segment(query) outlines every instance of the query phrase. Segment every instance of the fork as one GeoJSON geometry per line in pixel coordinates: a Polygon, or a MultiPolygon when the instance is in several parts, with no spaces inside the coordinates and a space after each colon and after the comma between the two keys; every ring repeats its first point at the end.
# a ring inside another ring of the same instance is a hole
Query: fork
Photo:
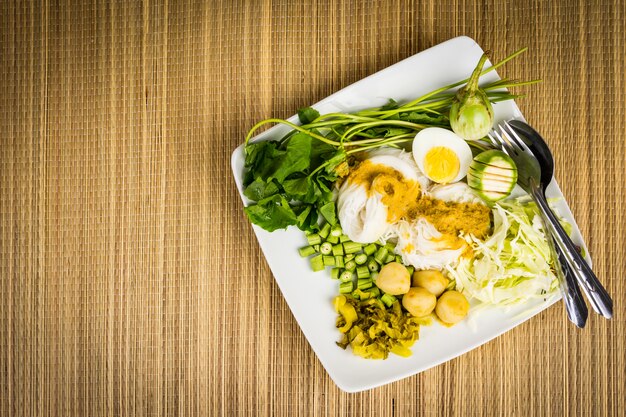
{"type": "MultiPolygon", "coordinates": [[[[566,263],[589,300],[594,311],[606,318],[612,318],[613,302],[608,294],[590,267],[582,257],[554,214],[548,204],[544,192],[540,185],[541,168],[537,159],[530,149],[511,127],[509,123],[505,122],[499,126],[500,133],[495,129],[487,136],[515,161],[518,169],[518,183],[522,189],[528,193],[537,204],[547,229],[553,239],[548,239],[549,243],[553,241],[561,252],[566,263]]],[[[556,265],[561,287],[564,292],[564,299],[568,315],[577,313],[578,306],[575,297],[571,297],[573,289],[563,278],[563,271],[556,265]]]]}

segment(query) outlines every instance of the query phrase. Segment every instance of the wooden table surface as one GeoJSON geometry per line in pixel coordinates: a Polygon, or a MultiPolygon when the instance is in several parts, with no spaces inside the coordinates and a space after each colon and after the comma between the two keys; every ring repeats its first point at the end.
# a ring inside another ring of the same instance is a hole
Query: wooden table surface
{"type": "Polygon", "coordinates": [[[624,1],[382,1],[222,1],[188,3],[183,1],[53,2],[4,1],[0,6],[0,416],[200,415],[303,416],[375,415],[380,416],[562,416],[624,416],[626,359],[624,307],[626,262],[625,233],[626,9],[624,1]],[[585,330],[578,330],[568,323],[559,304],[493,341],[443,365],[395,383],[358,394],[343,393],[334,385],[307,343],[275,283],[245,216],[230,173],[229,156],[255,121],[272,116],[285,117],[347,85],[415,53],[458,35],[469,35],[499,58],[525,45],[530,51],[500,73],[525,79],[542,78],[544,83],[526,88],[519,105],[529,121],[544,133],[556,156],[557,177],[587,241],[599,276],[615,299],[615,317],[611,322],[592,315],[585,330]]]}

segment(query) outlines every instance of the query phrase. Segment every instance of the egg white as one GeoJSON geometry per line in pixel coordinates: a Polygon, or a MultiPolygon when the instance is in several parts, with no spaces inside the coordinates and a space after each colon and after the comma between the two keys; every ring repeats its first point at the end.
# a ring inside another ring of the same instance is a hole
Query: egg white
{"type": "Polygon", "coordinates": [[[472,158],[471,149],[465,140],[451,131],[443,128],[433,127],[424,129],[417,133],[412,145],[412,151],[413,157],[419,169],[424,175],[428,176],[425,171],[424,164],[425,158],[428,152],[434,147],[444,147],[450,149],[457,157],[459,161],[459,171],[455,178],[450,183],[459,181],[467,175],[472,158]]]}

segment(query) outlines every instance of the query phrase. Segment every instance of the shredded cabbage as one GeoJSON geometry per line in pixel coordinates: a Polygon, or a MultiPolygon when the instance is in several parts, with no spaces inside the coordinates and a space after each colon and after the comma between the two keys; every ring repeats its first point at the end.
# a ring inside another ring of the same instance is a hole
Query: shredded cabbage
{"type": "Polygon", "coordinates": [[[545,234],[541,220],[534,203],[524,203],[518,199],[497,203],[492,210],[494,220],[493,235],[484,241],[482,241],[470,235],[464,237],[475,253],[471,258],[462,257],[456,267],[447,267],[449,274],[455,279],[457,288],[466,295],[484,303],[503,306],[526,302],[535,299],[543,299],[558,288],[558,282],[552,268],[554,261],[545,234]]]}

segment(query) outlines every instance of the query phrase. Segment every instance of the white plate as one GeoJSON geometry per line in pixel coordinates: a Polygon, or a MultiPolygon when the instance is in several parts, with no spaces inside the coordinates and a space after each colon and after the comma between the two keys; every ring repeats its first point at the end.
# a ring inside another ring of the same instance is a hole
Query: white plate
{"type": "MultiPolygon", "coordinates": [[[[554,302],[538,302],[532,305],[523,305],[510,310],[494,309],[483,312],[469,322],[465,321],[449,329],[438,324],[421,327],[419,339],[412,348],[413,355],[407,359],[391,354],[387,360],[366,360],[338,347],[335,343],[341,336],[335,326],[336,315],[331,302],[338,293],[338,282],[330,278],[328,271],[315,273],[311,271],[308,260],[299,256],[297,248],[307,245],[302,232],[295,227],[271,233],[253,225],[258,240],[281,291],[308,341],[334,382],[344,391],[357,392],[405,378],[456,357],[492,339],[527,320],[554,302]]],[[[353,84],[313,105],[321,114],[339,111],[346,112],[381,106],[390,98],[401,102],[410,100],[441,86],[466,78],[472,71],[483,52],[475,41],[467,37],[458,37],[419,53],[353,84]]],[[[243,146],[239,146],[232,155],[232,166],[236,183],[244,203],[249,203],[242,193],[242,181],[244,162],[243,146]]],[[[513,117],[524,118],[513,100],[494,105],[496,122],[513,117]]],[[[574,227],[573,241],[587,249],[567,204],[563,198],[557,206],[560,212],[574,227]]],[[[252,140],[280,139],[290,129],[284,126],[276,126],[252,140]]],[[[564,197],[554,179],[548,190],[548,197],[564,197]]],[[[494,71],[482,78],[480,83],[500,78],[494,71]]],[[[508,64],[510,73],[514,73],[515,61],[508,64]]],[[[297,116],[293,116],[290,121],[297,122],[297,116]]]]}

